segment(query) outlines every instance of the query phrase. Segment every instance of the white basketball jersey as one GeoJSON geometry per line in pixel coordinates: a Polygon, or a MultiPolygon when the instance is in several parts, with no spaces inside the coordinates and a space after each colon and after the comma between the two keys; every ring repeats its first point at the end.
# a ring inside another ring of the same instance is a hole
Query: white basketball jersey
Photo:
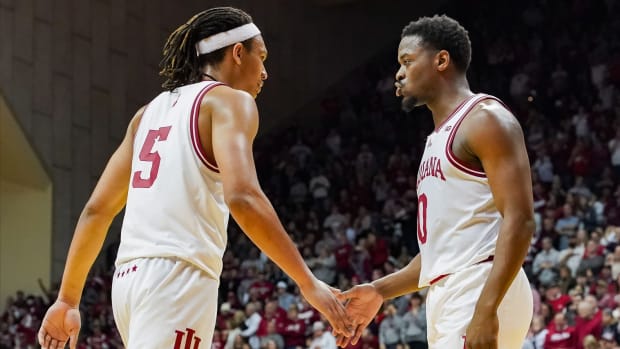
{"type": "Polygon", "coordinates": [[[212,88],[221,84],[215,82],[205,81],[162,93],[147,105],[135,134],[131,176],[119,250],[116,262],[117,266],[130,260],[142,257],[169,257],[184,260],[200,268],[213,278],[219,279],[222,267],[222,259],[227,241],[227,229],[229,210],[224,200],[222,183],[217,168],[208,162],[200,142],[197,122],[202,97],[212,88]]]}
{"type": "Polygon", "coordinates": [[[473,264],[486,260],[495,253],[496,243],[502,220],[501,216],[496,207],[485,173],[469,168],[452,153],[452,143],[459,126],[471,109],[484,99],[497,99],[491,96],[479,94],[471,97],[461,104],[427,139],[417,178],[418,209],[417,226],[417,234],[422,263],[419,283],[421,287],[429,285],[440,276],[453,273],[473,264]]]}

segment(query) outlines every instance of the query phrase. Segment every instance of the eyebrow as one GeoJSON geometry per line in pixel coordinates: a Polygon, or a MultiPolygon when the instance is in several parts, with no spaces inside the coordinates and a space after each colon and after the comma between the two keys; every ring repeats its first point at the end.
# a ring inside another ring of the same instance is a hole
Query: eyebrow
{"type": "Polygon", "coordinates": [[[399,61],[403,60],[406,56],[410,56],[411,54],[411,52],[405,52],[401,54],[400,54],[398,58],[399,61]]]}

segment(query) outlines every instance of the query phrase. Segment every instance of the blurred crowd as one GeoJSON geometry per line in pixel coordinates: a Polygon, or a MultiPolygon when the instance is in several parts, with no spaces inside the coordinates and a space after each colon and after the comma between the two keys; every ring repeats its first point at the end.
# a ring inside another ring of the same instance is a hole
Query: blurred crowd
{"type": "MultiPolygon", "coordinates": [[[[474,57],[469,77],[473,90],[491,93],[503,99],[511,108],[523,126],[531,163],[537,227],[524,267],[529,277],[535,301],[534,317],[524,349],[573,349],[620,348],[620,32],[619,1],[609,0],[530,0],[498,5],[486,0],[451,3],[449,10],[470,31],[474,57]]],[[[416,239],[417,196],[416,191],[417,168],[426,135],[433,129],[432,120],[426,109],[404,114],[394,94],[395,52],[389,52],[352,74],[343,88],[331,92],[322,101],[322,114],[306,125],[287,128],[259,141],[254,152],[259,175],[264,189],[306,261],[317,277],[340,290],[375,279],[404,267],[418,251],[416,239]]],[[[293,283],[258,251],[231,220],[219,295],[219,311],[212,345],[213,349],[336,349],[336,343],[325,320],[301,296],[293,283]]],[[[348,346],[357,349],[426,349],[425,292],[387,301],[358,344],[348,346]]],[[[95,271],[89,279],[82,301],[83,327],[78,348],[122,348],[121,342],[115,328],[109,298],[113,269],[95,271]]],[[[19,294],[9,299],[0,318],[0,348],[33,348],[40,319],[55,294],[42,286],[44,297],[19,294]]]]}

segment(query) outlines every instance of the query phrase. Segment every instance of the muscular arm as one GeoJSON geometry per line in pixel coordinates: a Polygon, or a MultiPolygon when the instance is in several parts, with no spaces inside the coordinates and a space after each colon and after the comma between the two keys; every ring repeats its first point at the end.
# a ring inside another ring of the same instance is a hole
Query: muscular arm
{"type": "Polygon", "coordinates": [[[310,283],[312,276],[311,272],[304,262],[295,245],[280,222],[274,209],[262,190],[257,177],[252,150],[252,144],[258,130],[258,113],[255,102],[248,94],[225,87],[219,87],[213,90],[210,100],[212,108],[205,108],[205,114],[212,110],[212,142],[214,155],[220,171],[224,189],[224,197],[233,217],[245,233],[256,245],[300,286],[310,283]]]}
{"type": "MultiPolygon", "coordinates": [[[[325,316],[337,332],[350,334],[350,321],[346,316],[344,309],[326,285],[316,279],[304,261],[296,246],[286,232],[274,209],[259,185],[253,157],[252,145],[258,129],[258,112],[253,98],[246,93],[224,86],[215,88],[204,102],[207,106],[203,112],[211,114],[213,153],[221,174],[225,200],[233,217],[247,236],[257,246],[289,276],[294,280],[309,303],[325,316]]],[[[200,118],[204,121],[210,119],[203,114],[202,107],[200,118]]]]}
{"type": "Polygon", "coordinates": [[[396,272],[385,276],[372,282],[378,293],[385,299],[391,299],[417,291],[421,288],[418,286],[421,266],[421,259],[420,254],[417,254],[410,262],[407,266],[396,272]]]}
{"type": "Polygon", "coordinates": [[[101,249],[111,222],[126,204],[127,195],[130,176],[134,134],[144,109],[142,107],[135,115],[121,144],[110,159],[101,177],[83,210],[79,218],[69,250],[58,297],[59,300],[73,307],[77,307],[80,301],[86,278],[93,264],[101,249]]]}
{"type": "Polygon", "coordinates": [[[521,128],[514,116],[505,109],[494,103],[478,110],[467,119],[466,146],[480,161],[487,176],[496,206],[503,217],[503,221],[497,242],[493,265],[476,306],[476,312],[484,311],[495,313],[500,303],[524,262],[535,226],[533,215],[533,201],[529,162],[521,128]]]}

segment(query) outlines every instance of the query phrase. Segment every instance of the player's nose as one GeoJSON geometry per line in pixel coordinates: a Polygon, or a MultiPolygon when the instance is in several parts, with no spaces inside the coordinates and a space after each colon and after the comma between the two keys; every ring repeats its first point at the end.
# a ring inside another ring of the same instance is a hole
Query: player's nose
{"type": "Polygon", "coordinates": [[[268,76],[268,74],[265,68],[264,67],[261,73],[261,80],[267,80],[268,76]]]}
{"type": "Polygon", "coordinates": [[[404,67],[401,66],[396,73],[395,77],[396,81],[400,81],[404,79],[405,75],[405,71],[404,67]]]}

